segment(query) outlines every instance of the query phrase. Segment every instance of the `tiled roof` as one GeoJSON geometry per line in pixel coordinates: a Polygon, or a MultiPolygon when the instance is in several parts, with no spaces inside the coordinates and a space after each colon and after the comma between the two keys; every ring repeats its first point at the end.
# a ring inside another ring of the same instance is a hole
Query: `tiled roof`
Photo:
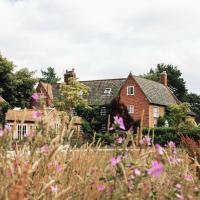
{"type": "Polygon", "coordinates": [[[166,106],[170,104],[174,104],[178,101],[169,88],[160,83],[146,79],[140,77],[134,76],[135,79],[138,84],[142,90],[149,101],[150,103],[155,104],[162,105],[166,106]]]}
{"type": "MultiPolygon", "coordinates": [[[[26,109],[14,110],[11,109],[7,111],[6,116],[6,121],[18,121],[23,122],[27,121],[30,122],[36,122],[37,120],[37,119],[33,117],[33,112],[36,110],[32,109],[26,109]]],[[[56,110],[51,108],[52,109],[46,109],[45,112],[47,115],[54,114],[52,113],[57,111],[56,110]]],[[[40,110],[38,111],[42,113],[42,118],[45,115],[43,110],[40,110]]]]}
{"type": "Polygon", "coordinates": [[[52,86],[51,84],[41,82],[42,85],[45,89],[51,100],[52,98],[53,100],[52,86]]]}
{"type": "MultiPolygon", "coordinates": [[[[128,78],[121,78],[117,79],[107,79],[99,80],[79,81],[84,84],[90,88],[90,90],[88,98],[89,104],[94,105],[94,104],[103,105],[110,104],[113,99],[118,95],[121,88],[124,83],[127,79],[128,78]],[[111,88],[111,93],[109,94],[104,94],[104,92],[106,88],[111,88]]],[[[133,77],[138,84],[139,86],[150,103],[155,104],[162,105],[166,106],[170,104],[174,104],[178,102],[178,101],[170,89],[162,84],[161,83],[146,79],[137,76],[133,76],[133,77]]],[[[55,97],[59,96],[59,84],[55,84],[57,85],[52,85],[53,96],[55,97]]]]}
{"type": "Polygon", "coordinates": [[[105,79],[107,80],[102,80],[84,81],[80,81],[91,89],[90,90],[88,98],[89,104],[95,104],[104,105],[108,104],[118,95],[119,91],[126,79],[105,79]],[[111,90],[110,94],[104,94],[104,92],[106,88],[111,88],[111,90]]]}

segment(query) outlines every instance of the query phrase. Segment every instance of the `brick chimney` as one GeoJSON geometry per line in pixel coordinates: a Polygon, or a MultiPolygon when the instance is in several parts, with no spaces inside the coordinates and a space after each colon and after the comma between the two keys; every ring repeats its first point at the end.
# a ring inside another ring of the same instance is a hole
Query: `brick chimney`
{"type": "Polygon", "coordinates": [[[160,80],[163,85],[166,86],[168,85],[167,73],[168,72],[164,71],[160,74],[160,80]]]}
{"type": "Polygon", "coordinates": [[[73,67],[72,70],[68,70],[70,71],[66,70],[66,73],[64,75],[64,82],[67,83],[68,83],[69,79],[71,78],[76,79],[76,75],[75,70],[73,67]]]}

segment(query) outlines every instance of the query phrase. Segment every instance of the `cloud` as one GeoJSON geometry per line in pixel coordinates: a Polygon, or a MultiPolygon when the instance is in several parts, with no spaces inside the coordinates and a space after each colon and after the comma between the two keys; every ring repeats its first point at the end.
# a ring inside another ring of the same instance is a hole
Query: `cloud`
{"type": "Polygon", "coordinates": [[[198,9],[200,4],[197,0],[190,1],[188,0],[170,0],[166,1],[152,0],[127,0],[123,1],[119,0],[51,0],[2,0],[0,3],[0,16],[1,20],[0,39],[0,50],[3,55],[12,60],[20,67],[28,67],[33,70],[38,70],[38,72],[48,66],[54,66],[59,75],[63,76],[64,70],[75,67],[80,80],[104,78],[126,77],[131,70],[133,74],[142,74],[147,72],[151,68],[162,62],[177,65],[182,72],[185,80],[190,91],[200,93],[199,85],[200,59],[199,51],[200,45],[200,28],[199,26],[200,14],[198,9]]]}

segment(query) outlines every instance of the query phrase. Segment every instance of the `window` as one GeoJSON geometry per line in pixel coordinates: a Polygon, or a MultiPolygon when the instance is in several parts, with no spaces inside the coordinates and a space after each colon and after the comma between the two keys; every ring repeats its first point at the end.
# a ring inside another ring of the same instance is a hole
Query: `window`
{"type": "Polygon", "coordinates": [[[111,88],[107,88],[104,90],[104,94],[108,94],[107,95],[111,93],[111,88]]]}
{"type": "Polygon", "coordinates": [[[160,117],[159,116],[159,107],[158,106],[154,106],[153,109],[153,116],[156,118],[160,117]]]}
{"type": "Polygon", "coordinates": [[[75,108],[72,108],[71,110],[71,114],[72,118],[73,116],[77,116],[77,112],[75,108]]]}
{"type": "Polygon", "coordinates": [[[128,105],[127,107],[128,113],[134,113],[134,106],[132,105],[128,105]]]}
{"type": "Polygon", "coordinates": [[[26,135],[27,131],[27,126],[25,125],[18,125],[17,131],[18,137],[19,141],[20,140],[26,135]]]}
{"type": "Polygon", "coordinates": [[[134,86],[128,86],[127,89],[127,95],[134,95],[134,86]]]}
{"type": "Polygon", "coordinates": [[[106,107],[101,107],[100,114],[101,116],[105,116],[107,114],[106,109],[106,107]]]}

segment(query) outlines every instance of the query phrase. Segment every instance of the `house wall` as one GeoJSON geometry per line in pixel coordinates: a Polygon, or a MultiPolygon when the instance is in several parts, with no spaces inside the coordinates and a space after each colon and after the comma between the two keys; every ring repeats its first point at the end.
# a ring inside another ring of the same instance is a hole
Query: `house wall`
{"type": "MultiPolygon", "coordinates": [[[[51,99],[50,99],[48,94],[44,87],[43,87],[41,83],[39,83],[36,89],[37,93],[45,94],[43,95],[46,97],[45,104],[47,107],[51,107],[53,103],[51,99]]],[[[36,106],[37,102],[34,102],[33,100],[32,105],[32,106],[36,106]]]]}
{"type": "Polygon", "coordinates": [[[163,117],[165,113],[165,107],[163,106],[153,105],[149,105],[149,127],[153,128],[154,126],[154,110],[153,112],[154,107],[158,107],[159,111],[159,113],[158,117],[163,117]]]}
{"type": "Polygon", "coordinates": [[[135,120],[140,120],[143,111],[144,109],[144,113],[143,126],[148,127],[150,126],[149,117],[149,103],[146,97],[137,83],[134,78],[135,77],[129,76],[128,78],[122,87],[120,91],[119,98],[120,96],[120,103],[124,104],[125,106],[132,105],[134,106],[134,113],[130,114],[131,117],[135,120]],[[127,95],[127,86],[134,86],[134,95],[127,95]]]}

